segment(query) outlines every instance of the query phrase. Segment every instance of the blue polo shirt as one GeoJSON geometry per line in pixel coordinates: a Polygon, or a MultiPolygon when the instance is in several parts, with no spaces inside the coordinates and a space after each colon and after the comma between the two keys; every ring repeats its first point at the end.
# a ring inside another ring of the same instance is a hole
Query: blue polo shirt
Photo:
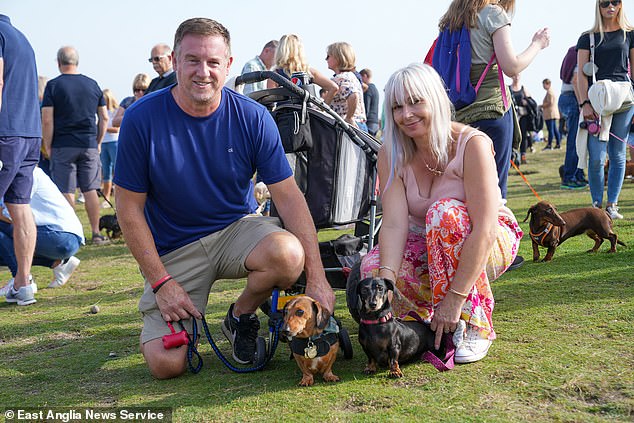
{"type": "Polygon", "coordinates": [[[4,85],[2,89],[2,106],[0,110],[0,136],[15,136],[41,138],[41,121],[39,109],[38,88],[38,77],[34,52],[28,40],[19,30],[12,26],[10,18],[4,15],[0,15],[0,56],[3,60],[4,69],[3,76],[4,85]]]}
{"type": "Polygon", "coordinates": [[[277,127],[267,109],[253,100],[223,87],[219,108],[208,117],[191,117],[176,104],[169,87],[142,97],[127,109],[120,129],[117,161],[115,170],[114,183],[128,190],[147,194],[145,215],[160,256],[224,228],[246,215],[253,213],[258,207],[253,195],[252,179],[256,170],[266,184],[274,184],[293,175],[284,153],[277,127]]]}

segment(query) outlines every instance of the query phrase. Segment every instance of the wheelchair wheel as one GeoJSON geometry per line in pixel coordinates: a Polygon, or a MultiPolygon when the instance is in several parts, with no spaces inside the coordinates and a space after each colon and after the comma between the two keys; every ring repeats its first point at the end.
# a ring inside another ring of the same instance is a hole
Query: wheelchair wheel
{"type": "Polygon", "coordinates": [[[348,277],[346,285],[346,296],[347,306],[350,313],[353,319],[358,323],[360,322],[360,318],[358,312],[358,302],[357,287],[360,281],[361,277],[360,270],[361,262],[357,262],[352,268],[348,277]]]}
{"type": "Polygon", "coordinates": [[[256,342],[256,350],[254,360],[254,364],[256,367],[265,364],[267,359],[267,355],[266,342],[264,337],[258,336],[256,342]]]}
{"type": "Polygon", "coordinates": [[[348,360],[353,358],[353,349],[351,341],[349,335],[348,331],[340,326],[338,337],[341,349],[343,352],[344,358],[348,360]]]}

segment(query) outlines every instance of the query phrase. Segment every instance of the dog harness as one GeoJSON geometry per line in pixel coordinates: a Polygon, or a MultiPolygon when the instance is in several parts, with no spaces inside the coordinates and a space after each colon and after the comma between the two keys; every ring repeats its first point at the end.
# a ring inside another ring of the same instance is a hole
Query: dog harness
{"type": "Polygon", "coordinates": [[[544,229],[538,233],[534,234],[531,229],[530,234],[531,239],[541,246],[544,246],[543,242],[545,238],[551,231],[554,225],[551,223],[547,223],[544,229]]]}
{"type": "Polygon", "coordinates": [[[338,342],[338,334],[333,332],[329,333],[323,333],[315,338],[293,338],[290,343],[291,351],[295,354],[301,355],[307,358],[313,358],[325,356],[329,352],[331,347],[338,342]]]}

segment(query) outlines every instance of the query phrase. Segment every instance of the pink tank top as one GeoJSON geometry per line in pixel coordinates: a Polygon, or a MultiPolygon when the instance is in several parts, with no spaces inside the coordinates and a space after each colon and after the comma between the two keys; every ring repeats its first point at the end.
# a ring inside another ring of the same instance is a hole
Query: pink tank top
{"type": "MultiPolygon", "coordinates": [[[[469,128],[468,133],[464,128],[458,137],[455,156],[448,164],[446,170],[441,176],[435,176],[429,193],[421,193],[412,167],[408,165],[403,171],[403,178],[409,210],[410,222],[418,226],[425,227],[425,216],[430,206],[435,202],[443,198],[450,198],[466,202],[466,197],[464,187],[464,155],[467,143],[474,135],[483,135],[485,140],[490,144],[492,154],[495,154],[491,139],[480,131],[469,128]]],[[[512,211],[505,206],[506,201],[501,197],[501,192],[498,187],[499,213],[506,215],[515,220],[512,211]]]]}

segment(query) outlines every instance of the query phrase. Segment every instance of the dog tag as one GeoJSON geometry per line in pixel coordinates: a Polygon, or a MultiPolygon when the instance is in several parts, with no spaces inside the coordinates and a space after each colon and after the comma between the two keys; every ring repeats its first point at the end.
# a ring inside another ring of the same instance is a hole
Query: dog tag
{"type": "Polygon", "coordinates": [[[305,358],[314,359],[317,355],[317,348],[313,342],[309,341],[308,345],[304,350],[305,355],[304,353],[305,358]]]}

